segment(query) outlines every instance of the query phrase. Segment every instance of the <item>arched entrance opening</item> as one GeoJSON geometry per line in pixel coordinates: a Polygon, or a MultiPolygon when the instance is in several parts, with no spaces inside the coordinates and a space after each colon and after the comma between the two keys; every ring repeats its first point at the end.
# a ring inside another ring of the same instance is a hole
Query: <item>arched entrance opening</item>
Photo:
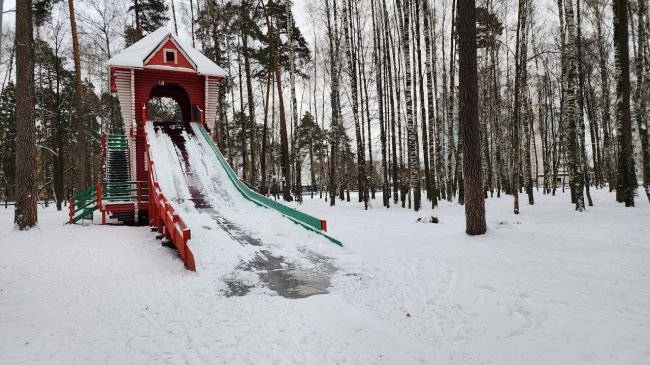
{"type": "Polygon", "coordinates": [[[156,123],[181,123],[186,126],[192,121],[191,109],[191,103],[190,98],[186,90],[178,84],[174,83],[168,83],[160,82],[151,89],[146,108],[147,112],[147,119],[156,123]]]}

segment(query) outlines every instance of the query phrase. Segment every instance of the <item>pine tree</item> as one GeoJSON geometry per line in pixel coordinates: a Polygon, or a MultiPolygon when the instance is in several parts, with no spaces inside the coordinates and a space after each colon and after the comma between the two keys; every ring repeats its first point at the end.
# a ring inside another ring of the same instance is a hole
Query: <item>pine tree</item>
{"type": "Polygon", "coordinates": [[[168,13],[169,9],[165,0],[133,0],[128,10],[129,12],[133,12],[135,20],[135,27],[127,25],[125,32],[125,42],[127,46],[131,45],[139,40],[145,35],[152,32],[165,25],[169,18],[168,13]]]}
{"type": "Polygon", "coordinates": [[[302,202],[302,186],[300,168],[301,170],[301,162],[299,162],[300,156],[299,158],[300,152],[296,145],[296,140],[298,137],[298,112],[296,92],[296,67],[294,55],[296,42],[295,41],[293,13],[291,12],[292,4],[291,0],[285,0],[287,27],[289,58],[289,66],[291,109],[292,130],[294,131],[294,137],[292,141],[292,155],[295,162],[295,179],[294,194],[298,202],[302,202]]]}
{"type": "Polygon", "coordinates": [[[86,170],[87,164],[86,157],[86,128],[84,116],[83,89],[81,75],[80,47],[77,32],[75,10],[73,0],[68,0],[71,31],[73,47],[73,52],[75,75],[75,86],[74,101],[75,111],[73,115],[75,128],[77,134],[76,165],[77,169],[76,174],[76,191],[80,192],[86,189],[87,181],[87,174],[86,170]]]}
{"type": "MultiPolygon", "coordinates": [[[[256,177],[255,158],[256,154],[255,147],[255,132],[256,128],[255,113],[255,106],[253,90],[250,58],[250,54],[253,50],[249,47],[249,34],[257,29],[255,22],[250,18],[251,5],[248,0],[243,0],[240,6],[240,17],[239,19],[241,43],[241,52],[244,62],[244,69],[246,80],[246,89],[248,109],[248,117],[245,121],[247,124],[250,150],[250,158],[248,170],[251,184],[256,185],[256,177]]],[[[246,148],[244,144],[244,149],[246,148]]]]}
{"type": "Polygon", "coordinates": [[[463,169],[465,189],[465,201],[466,233],[470,235],[480,235],[486,232],[485,210],[481,166],[480,130],[478,114],[478,93],[476,31],[476,9],[475,0],[458,0],[458,9],[459,61],[459,84],[464,86],[459,90],[459,105],[460,125],[463,136],[463,169]]]}
{"type": "Polygon", "coordinates": [[[37,168],[36,161],[36,134],[34,114],[34,70],[33,45],[32,1],[28,0],[17,1],[16,8],[16,138],[16,177],[15,216],[14,221],[22,231],[37,225],[36,196],[36,172],[37,168]]]}
{"type": "Polygon", "coordinates": [[[281,174],[285,182],[283,189],[283,199],[286,201],[292,201],[289,183],[290,164],[289,157],[289,146],[287,132],[286,117],[283,94],[280,64],[279,41],[274,29],[273,23],[270,12],[274,6],[273,0],[271,0],[265,5],[262,3],[268,31],[267,35],[270,45],[271,62],[277,88],[279,105],[280,129],[280,140],[281,174]]]}

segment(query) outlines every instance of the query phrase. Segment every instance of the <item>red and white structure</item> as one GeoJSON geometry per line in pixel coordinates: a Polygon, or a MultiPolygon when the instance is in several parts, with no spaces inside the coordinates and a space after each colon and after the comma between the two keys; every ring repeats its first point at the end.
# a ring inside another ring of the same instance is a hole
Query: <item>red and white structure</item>
{"type": "Polygon", "coordinates": [[[183,123],[200,122],[210,131],[214,131],[218,107],[218,91],[219,83],[225,76],[225,71],[196,49],[179,40],[171,31],[165,28],[160,28],[132,45],[113,57],[108,62],[111,92],[118,96],[125,132],[129,138],[130,180],[144,181],[148,180],[144,127],[147,120],[147,104],[150,99],[156,97],[170,97],[180,105],[183,123]]]}

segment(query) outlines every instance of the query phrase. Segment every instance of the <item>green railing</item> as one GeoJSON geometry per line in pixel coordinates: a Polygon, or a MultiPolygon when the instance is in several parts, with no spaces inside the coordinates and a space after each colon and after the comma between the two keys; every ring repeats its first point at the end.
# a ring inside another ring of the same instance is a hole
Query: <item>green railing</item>
{"type": "Polygon", "coordinates": [[[270,199],[256,192],[239,179],[212,140],[202,125],[197,123],[198,128],[204,138],[215,154],[220,163],[226,172],[229,178],[235,187],[246,199],[251,201],[260,206],[278,211],[287,218],[311,231],[318,233],[337,245],[342,246],[340,241],[322,232],[326,227],[325,221],[291,208],[283,204],[270,199]]]}
{"type": "Polygon", "coordinates": [[[101,183],[102,189],[102,200],[111,202],[116,201],[141,202],[147,200],[148,194],[148,182],[144,181],[126,181],[124,182],[119,181],[115,182],[105,182],[101,183]]]}
{"type": "Polygon", "coordinates": [[[76,223],[80,220],[89,218],[92,219],[92,214],[97,208],[97,190],[95,186],[92,186],[71,198],[69,202],[69,223],[76,223]]]}
{"type": "Polygon", "coordinates": [[[84,219],[92,219],[94,211],[102,207],[104,202],[109,202],[142,203],[148,201],[148,181],[126,181],[124,182],[105,182],[92,186],[80,193],[72,197],[69,202],[69,223],[73,224],[84,219]]]}

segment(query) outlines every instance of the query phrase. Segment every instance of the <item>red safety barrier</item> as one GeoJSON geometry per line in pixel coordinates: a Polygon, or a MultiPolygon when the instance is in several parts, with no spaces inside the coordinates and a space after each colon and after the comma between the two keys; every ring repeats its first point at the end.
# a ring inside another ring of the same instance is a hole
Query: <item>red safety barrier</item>
{"type": "Polygon", "coordinates": [[[151,155],[151,150],[147,135],[145,132],[146,150],[148,159],[149,177],[149,187],[148,191],[149,197],[149,202],[148,206],[149,214],[150,226],[155,227],[159,233],[163,234],[168,239],[174,243],[184,261],[185,266],[188,270],[195,271],[195,263],[193,254],[187,244],[191,237],[191,233],[189,228],[175,211],[162,192],[156,176],[155,165],[151,155]]]}

